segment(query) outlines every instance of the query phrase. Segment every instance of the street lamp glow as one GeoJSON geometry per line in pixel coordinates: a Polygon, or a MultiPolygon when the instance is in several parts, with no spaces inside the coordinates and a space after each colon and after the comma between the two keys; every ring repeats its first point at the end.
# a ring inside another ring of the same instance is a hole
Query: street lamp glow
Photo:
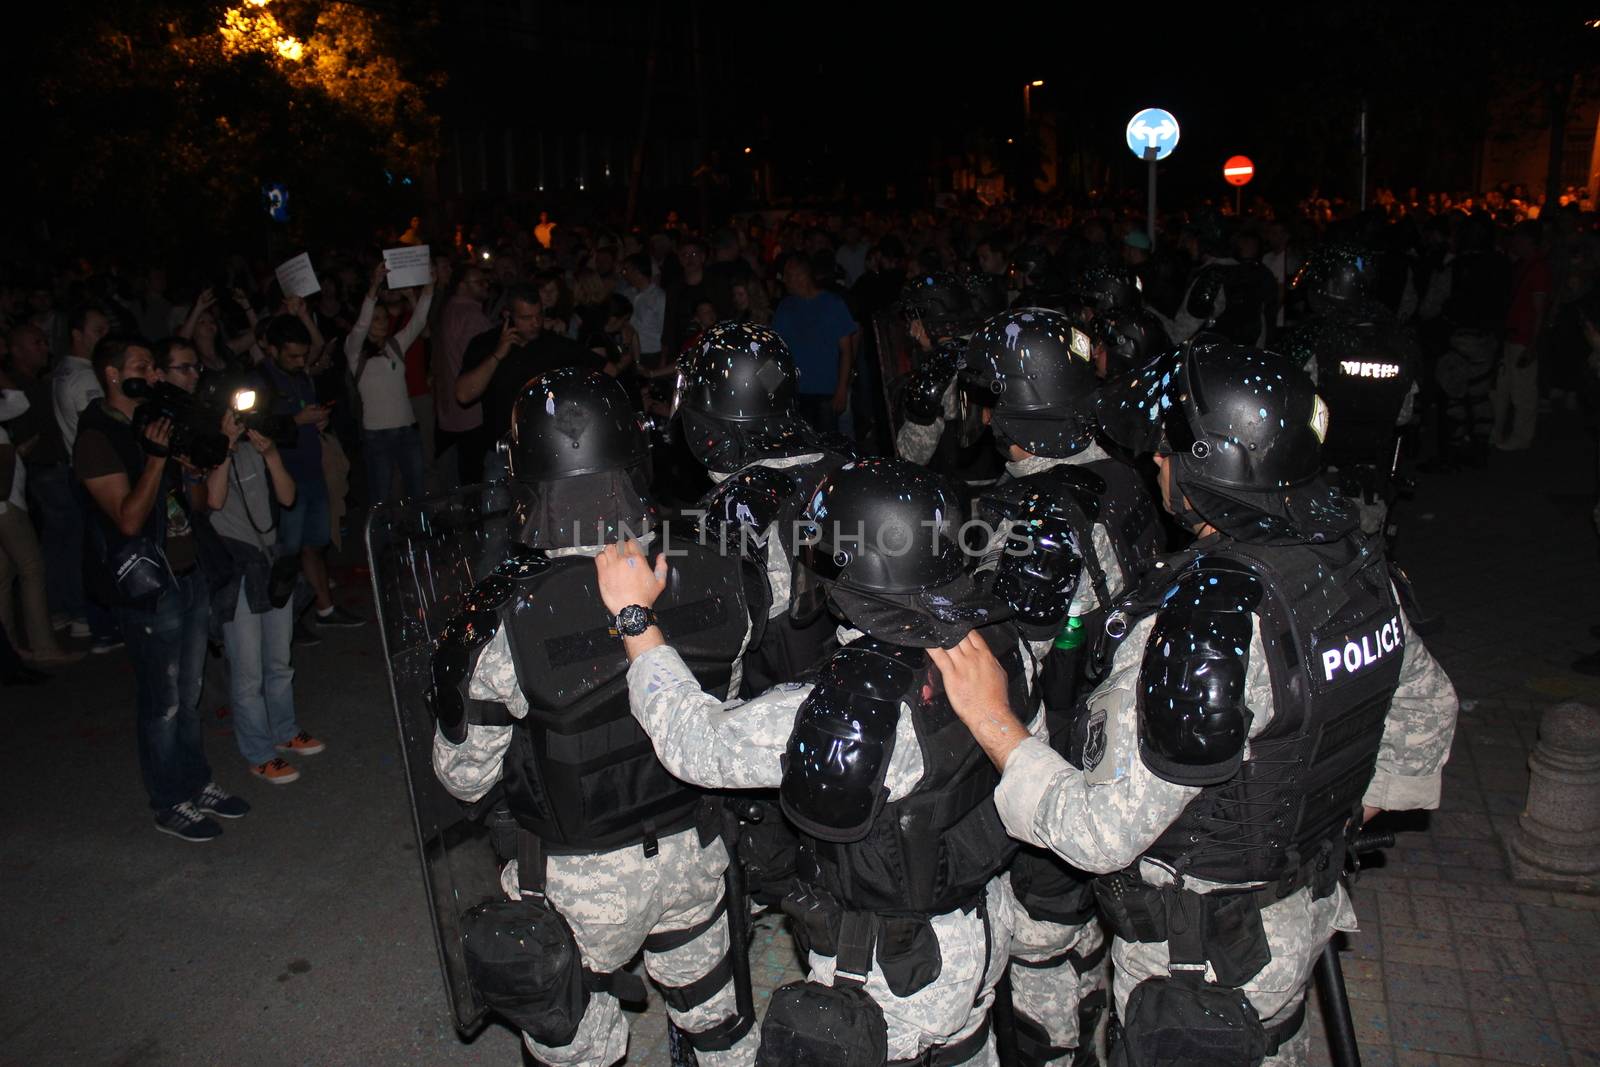
{"type": "Polygon", "coordinates": [[[1041,87],[1045,84],[1043,80],[1035,80],[1030,83],[1031,87],[1041,87]]]}
{"type": "Polygon", "coordinates": [[[743,153],[747,155],[752,154],[753,148],[748,146],[743,149],[743,153]]]}

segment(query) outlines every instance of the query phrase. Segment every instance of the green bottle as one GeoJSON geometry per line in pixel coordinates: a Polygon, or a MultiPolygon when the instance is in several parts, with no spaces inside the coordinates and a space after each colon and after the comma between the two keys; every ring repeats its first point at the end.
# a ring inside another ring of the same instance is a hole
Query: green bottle
{"type": "Polygon", "coordinates": [[[1079,648],[1084,641],[1083,624],[1081,618],[1073,614],[1068,619],[1064,628],[1054,641],[1054,648],[1070,651],[1079,648]]]}

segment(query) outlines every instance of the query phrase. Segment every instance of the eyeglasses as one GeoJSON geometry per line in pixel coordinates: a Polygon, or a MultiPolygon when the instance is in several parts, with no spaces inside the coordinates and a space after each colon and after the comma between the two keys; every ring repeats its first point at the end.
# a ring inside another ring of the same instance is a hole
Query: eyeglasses
{"type": "Polygon", "coordinates": [[[199,367],[197,363],[190,362],[188,363],[173,363],[166,369],[166,373],[199,374],[199,367]]]}

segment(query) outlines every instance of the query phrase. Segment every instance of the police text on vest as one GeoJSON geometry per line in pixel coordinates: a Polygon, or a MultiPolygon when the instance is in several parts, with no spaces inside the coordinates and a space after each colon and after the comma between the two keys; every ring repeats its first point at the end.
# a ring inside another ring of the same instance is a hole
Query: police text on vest
{"type": "Polygon", "coordinates": [[[1341,647],[1327,648],[1320,653],[1326,681],[1331,682],[1342,669],[1347,675],[1353,675],[1377,663],[1387,656],[1403,648],[1404,637],[1398,614],[1371,633],[1362,636],[1359,641],[1349,640],[1341,647]]]}

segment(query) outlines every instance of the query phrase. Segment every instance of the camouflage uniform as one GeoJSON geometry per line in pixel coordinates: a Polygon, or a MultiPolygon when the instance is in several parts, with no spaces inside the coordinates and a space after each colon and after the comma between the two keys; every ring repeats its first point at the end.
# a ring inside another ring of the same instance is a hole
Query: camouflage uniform
{"type": "MultiPolygon", "coordinates": [[[[1097,1026],[1098,1033],[1090,1035],[1087,1045],[1080,1045],[1080,1006],[1086,998],[1109,987],[1110,959],[1101,951],[1106,936],[1097,918],[1081,924],[1066,924],[1031,918],[1017,900],[1009,872],[1006,877],[1006,894],[1014,912],[1014,931],[1009,953],[1015,964],[1009,973],[1015,1011],[1043,1027],[1052,1046],[1063,1048],[1091,1047],[1103,1055],[1104,1026],[1097,1026]],[[1056,961],[1046,966],[1028,966],[1045,961],[1056,961]]],[[[1034,456],[1006,462],[1006,472],[1013,478],[1023,478],[1065,464],[1087,464],[1111,458],[1097,443],[1092,442],[1080,452],[1065,458],[1034,456]]],[[[1114,596],[1124,588],[1125,579],[1105,524],[1096,521],[1091,532],[1092,547],[1105,572],[1107,587],[1114,596]]],[[[1070,615],[1082,617],[1101,607],[1092,582],[1081,580],[1071,600],[1070,615]]],[[[1050,653],[1052,641],[1029,642],[1037,663],[1050,653]]],[[[1074,1058],[1064,1055],[1048,1062],[1065,1065],[1074,1058]]]]}
{"type": "MultiPolygon", "coordinates": [[[[1173,881],[1171,871],[1141,856],[1202,790],[1157,778],[1140,757],[1137,691],[1145,644],[1155,619],[1149,616],[1134,626],[1114,658],[1111,672],[1088,700],[1090,720],[1104,714],[1104,752],[1089,770],[1077,770],[1046,744],[1027,739],[1009,756],[995,803],[1009,831],[1021,840],[1049,848],[1083,870],[1109,874],[1138,862],[1140,878],[1152,886],[1168,885],[1173,881]]],[[[1405,642],[1400,681],[1385,723],[1375,774],[1363,803],[1388,810],[1436,807],[1456,719],[1457,699],[1451,682],[1413,633],[1405,642]]],[[[1342,885],[1319,900],[1305,887],[1261,910],[1271,961],[1241,987],[1267,1026],[1290,1016],[1302,1001],[1313,964],[1334,931],[1355,931],[1356,916],[1342,885]]],[[[1114,1000],[1122,1013],[1133,988],[1146,978],[1167,974],[1169,958],[1165,942],[1128,942],[1116,937],[1112,946],[1114,1000]]],[[[1259,627],[1253,623],[1245,685],[1245,704],[1252,710],[1250,737],[1257,737],[1272,719],[1272,692],[1259,627]]],[[[1309,1048],[1305,1027],[1267,1063],[1303,1064],[1309,1048]]],[[[1227,886],[1188,876],[1184,887],[1203,894],[1227,886]]]]}
{"type": "MultiPolygon", "coordinates": [[[[712,788],[775,789],[783,782],[781,758],[794,727],[796,713],[812,688],[801,683],[778,686],[748,701],[723,703],[703,691],[674,649],[664,645],[642,654],[631,666],[628,677],[633,714],[655,743],[658,758],[673,774],[688,782],[712,788]]],[[[957,911],[930,917],[943,965],[936,979],[905,998],[891,992],[876,957],[864,988],[882,1008],[887,1024],[889,1059],[908,1059],[976,1032],[984,1023],[993,999],[993,990],[1005,968],[1006,957],[988,946],[1009,942],[1011,918],[998,877],[987,886],[988,929],[980,914],[957,911]]],[[[891,803],[915,788],[923,773],[922,756],[910,715],[903,704],[885,783],[891,803]]],[[[810,981],[832,985],[834,959],[814,952],[809,957],[810,981]]],[[[992,1036],[969,1064],[998,1067],[992,1036]]],[[[838,640],[845,645],[862,635],[857,631],[841,628],[838,640]]]]}
{"type": "MultiPolygon", "coordinates": [[[[593,854],[547,856],[548,902],[567,920],[587,968],[600,974],[619,970],[638,955],[648,935],[691,928],[709,919],[723,901],[728,854],[720,839],[702,848],[698,831],[691,829],[660,839],[656,856],[647,857],[641,844],[593,854]]],[[[482,798],[498,782],[515,727],[468,724],[466,741],[455,746],[436,730],[432,755],[436,774],[453,795],[468,803],[482,798]]],[[[608,992],[593,992],[573,1042],[560,1048],[543,1047],[524,1033],[524,1043],[539,1062],[564,1067],[607,1067],[625,1058],[629,1028],[616,998],[608,992]]],[[[729,916],[724,916],[698,937],[671,951],[643,953],[645,970],[660,987],[680,987],[700,978],[721,962],[729,947],[729,916]]],[[[502,702],[514,718],[525,718],[529,707],[516,674],[506,627],[502,627],[481,653],[467,694],[473,699],[502,702]]],[[[670,1006],[666,1014],[681,1031],[700,1032],[734,1012],[735,983],[731,980],[709,999],[683,1012],[670,1006]]],[[[759,1029],[754,1027],[737,1044],[725,1051],[697,1051],[699,1061],[709,1067],[739,1067],[753,1063],[759,1043],[759,1029]]],[[[516,860],[503,866],[500,883],[509,898],[520,899],[516,860]]],[[[597,555],[599,547],[551,550],[549,556],[597,555]]]]}

